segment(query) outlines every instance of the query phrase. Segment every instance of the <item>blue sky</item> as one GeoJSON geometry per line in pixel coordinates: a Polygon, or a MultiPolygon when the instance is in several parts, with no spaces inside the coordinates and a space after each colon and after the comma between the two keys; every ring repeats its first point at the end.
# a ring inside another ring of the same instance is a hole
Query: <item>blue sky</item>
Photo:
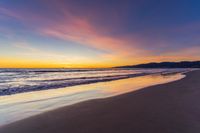
{"type": "Polygon", "coordinates": [[[0,7],[0,67],[108,67],[112,66],[136,64],[150,62],[170,61],[191,60],[200,60],[200,1],[198,0],[145,0],[56,0],[20,0],[16,1],[12,0],[0,0],[0,7]]]}

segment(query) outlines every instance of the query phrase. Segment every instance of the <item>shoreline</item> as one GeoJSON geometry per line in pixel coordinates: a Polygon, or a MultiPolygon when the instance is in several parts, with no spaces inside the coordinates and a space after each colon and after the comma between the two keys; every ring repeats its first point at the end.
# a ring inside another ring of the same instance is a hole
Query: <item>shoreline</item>
{"type": "MultiPolygon", "coordinates": [[[[97,83],[104,82],[114,81],[124,79],[132,78],[142,76],[149,75],[151,74],[146,74],[143,73],[139,74],[134,74],[124,75],[108,76],[103,78],[107,78],[108,79],[97,80],[99,79],[91,80],[92,81],[87,81],[76,83],[65,83],[58,85],[53,85],[45,88],[40,86],[38,87],[25,90],[24,89],[16,88],[1,90],[0,91],[0,96],[6,96],[18,94],[23,93],[38,91],[41,91],[53,89],[60,89],[60,88],[76,86],[80,85],[84,85],[97,83]]],[[[91,79],[95,78],[97,77],[94,77],[91,79]]]]}
{"type": "MultiPolygon", "coordinates": [[[[187,99],[189,100],[193,97],[190,97],[185,100],[184,98],[183,92],[178,92],[181,87],[182,91],[186,91],[184,94],[187,95],[191,88],[198,88],[199,83],[200,71],[191,71],[193,72],[186,73],[186,77],[180,80],[164,84],[157,85],[144,88],[140,90],[135,91],[107,98],[91,100],[64,107],[59,108],[55,110],[50,111],[22,120],[6,125],[0,128],[0,131],[7,133],[19,133],[32,132],[37,133],[66,132],[66,131],[74,133],[85,132],[139,132],[143,133],[144,132],[153,133],[158,131],[164,133],[176,133],[174,132],[191,133],[187,130],[191,129],[193,133],[200,131],[199,121],[194,121],[193,116],[191,119],[187,111],[193,111],[185,107],[189,106],[187,99]],[[180,110],[183,106],[185,110],[180,110]],[[189,117],[187,121],[184,117],[189,117]],[[191,83],[195,83],[192,87],[191,83]],[[144,128],[148,128],[145,131],[144,128]],[[178,119],[174,119],[177,117],[178,119]],[[197,122],[197,124],[193,123],[197,122]],[[197,131],[195,127],[198,129],[197,131]]],[[[200,109],[197,105],[191,107],[194,108],[200,109]]],[[[200,113],[196,112],[199,117],[200,113]]],[[[199,96],[200,94],[199,92],[198,94],[194,93],[199,96]]],[[[199,90],[193,89],[197,92],[199,90]]],[[[197,96],[192,98],[198,98],[197,96]]]]}
{"type": "Polygon", "coordinates": [[[69,87],[57,90],[50,90],[18,94],[10,96],[0,97],[0,117],[1,115],[0,123],[0,127],[17,121],[31,117],[36,115],[63,107],[68,106],[85,101],[96,99],[101,99],[115,96],[131,92],[151,86],[162,84],[179,80],[185,77],[184,73],[179,73],[169,74],[167,73],[163,75],[161,74],[155,74],[137,77],[107,82],[98,83],[78,86],[73,87],[69,87]]]}
{"type": "MultiPolygon", "coordinates": [[[[86,77],[72,78],[65,78],[49,80],[43,80],[43,82],[56,82],[65,81],[65,82],[58,84],[57,83],[46,85],[27,86],[24,89],[23,85],[22,87],[12,87],[8,89],[0,89],[0,97],[3,96],[9,96],[17,94],[24,93],[40,91],[55,89],[60,89],[60,88],[76,86],[81,85],[85,85],[97,83],[113,81],[125,79],[131,78],[144,76],[147,75],[158,74],[165,75],[169,74],[180,73],[189,71],[190,70],[178,68],[177,70],[175,69],[167,70],[163,69],[163,71],[154,72],[150,73],[147,72],[123,74],[106,76],[89,77],[85,78],[86,77]],[[75,80],[72,82],[67,82],[71,80],[75,80]],[[170,71],[173,70],[175,71],[170,71]],[[178,70],[179,69],[181,70],[178,70]]],[[[44,72],[42,71],[32,71],[35,72],[44,72]]],[[[43,71],[46,72],[54,72],[52,71],[43,71]]],[[[157,70],[159,69],[154,69],[157,70]]]]}

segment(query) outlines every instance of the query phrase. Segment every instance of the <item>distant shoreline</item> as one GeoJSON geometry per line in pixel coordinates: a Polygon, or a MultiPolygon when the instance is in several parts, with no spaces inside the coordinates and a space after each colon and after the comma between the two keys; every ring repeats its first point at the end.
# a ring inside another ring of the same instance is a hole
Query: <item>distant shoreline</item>
{"type": "Polygon", "coordinates": [[[134,65],[120,66],[114,68],[169,68],[167,69],[172,68],[200,68],[200,61],[183,61],[179,62],[163,62],[157,63],[155,62],[143,64],[134,65]]]}

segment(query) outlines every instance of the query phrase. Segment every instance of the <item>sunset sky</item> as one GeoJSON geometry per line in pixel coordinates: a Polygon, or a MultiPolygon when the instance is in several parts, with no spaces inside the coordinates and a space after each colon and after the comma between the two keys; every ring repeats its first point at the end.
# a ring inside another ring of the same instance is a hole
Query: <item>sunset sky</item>
{"type": "Polygon", "coordinates": [[[124,65],[128,65],[151,62],[171,61],[192,60],[200,60],[200,0],[0,0],[0,67],[20,67],[24,68],[61,67],[67,68],[88,67],[108,67],[124,65]]]}

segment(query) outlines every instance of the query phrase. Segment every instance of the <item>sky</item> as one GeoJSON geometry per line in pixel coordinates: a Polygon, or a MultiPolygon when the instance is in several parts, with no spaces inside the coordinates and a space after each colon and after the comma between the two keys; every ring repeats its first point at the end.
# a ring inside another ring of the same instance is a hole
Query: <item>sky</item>
{"type": "Polygon", "coordinates": [[[0,0],[0,67],[3,68],[76,68],[84,67],[82,68],[108,67],[137,64],[151,62],[176,61],[189,60],[187,61],[200,60],[200,0],[0,0]]]}

